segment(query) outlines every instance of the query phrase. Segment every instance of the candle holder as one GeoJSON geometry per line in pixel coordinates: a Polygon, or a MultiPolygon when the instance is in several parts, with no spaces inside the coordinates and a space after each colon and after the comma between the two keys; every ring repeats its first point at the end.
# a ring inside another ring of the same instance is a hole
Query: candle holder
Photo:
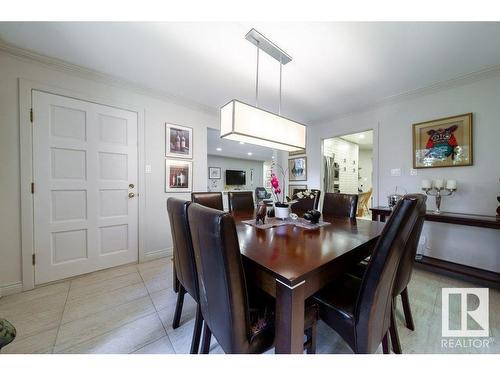
{"type": "Polygon", "coordinates": [[[436,207],[434,211],[435,214],[439,214],[441,213],[440,208],[441,202],[441,198],[444,196],[450,196],[458,189],[454,188],[447,188],[441,187],[439,188],[433,187],[429,188],[422,188],[422,190],[427,194],[425,195],[433,196],[435,197],[436,207]]]}

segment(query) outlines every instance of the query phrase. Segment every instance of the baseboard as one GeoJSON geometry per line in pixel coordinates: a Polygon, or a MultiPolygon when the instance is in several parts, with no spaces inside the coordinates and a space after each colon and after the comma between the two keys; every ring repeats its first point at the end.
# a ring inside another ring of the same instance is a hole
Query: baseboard
{"type": "Polygon", "coordinates": [[[23,291],[23,286],[22,282],[17,282],[19,283],[16,283],[8,285],[0,286],[0,298],[4,296],[5,296],[21,292],[23,291]]]}
{"type": "Polygon", "coordinates": [[[169,247],[169,248],[162,249],[150,252],[143,254],[142,259],[140,259],[140,263],[146,262],[157,259],[165,257],[171,257],[173,254],[173,247],[169,247]]]}
{"type": "Polygon", "coordinates": [[[500,273],[498,273],[473,267],[426,256],[423,256],[421,260],[416,260],[416,265],[421,268],[448,276],[485,286],[497,289],[500,289],[500,273]]]}

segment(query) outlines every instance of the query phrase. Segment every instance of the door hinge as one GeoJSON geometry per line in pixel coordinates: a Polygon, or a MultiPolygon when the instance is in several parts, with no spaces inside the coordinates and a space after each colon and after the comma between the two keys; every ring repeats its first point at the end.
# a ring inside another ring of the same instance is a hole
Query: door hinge
{"type": "Polygon", "coordinates": [[[36,263],[36,255],[34,254],[32,254],[32,265],[34,266],[36,263]]]}
{"type": "Polygon", "coordinates": [[[33,110],[31,107],[30,112],[30,122],[33,123],[33,110]]]}
{"type": "Polygon", "coordinates": [[[33,181],[31,184],[31,193],[34,194],[35,190],[35,184],[33,181]]]}

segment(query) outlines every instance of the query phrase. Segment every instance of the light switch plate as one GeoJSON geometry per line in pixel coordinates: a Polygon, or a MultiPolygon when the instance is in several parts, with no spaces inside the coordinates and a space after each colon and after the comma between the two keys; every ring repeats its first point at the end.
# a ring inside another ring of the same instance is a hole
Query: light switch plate
{"type": "Polygon", "coordinates": [[[151,165],[145,165],[145,173],[150,174],[152,171],[151,165]]]}
{"type": "Polygon", "coordinates": [[[410,175],[415,176],[417,176],[417,170],[415,169],[410,169],[410,175]]]}
{"type": "Polygon", "coordinates": [[[395,176],[401,176],[401,169],[399,168],[393,168],[395,169],[391,169],[391,176],[397,177],[395,176]]]}

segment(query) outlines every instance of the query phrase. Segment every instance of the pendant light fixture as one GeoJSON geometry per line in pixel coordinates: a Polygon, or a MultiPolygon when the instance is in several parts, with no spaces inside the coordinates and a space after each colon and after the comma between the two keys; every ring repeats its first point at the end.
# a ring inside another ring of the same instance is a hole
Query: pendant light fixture
{"type": "Polygon", "coordinates": [[[257,47],[256,97],[256,106],[247,104],[235,99],[220,108],[220,126],[221,138],[254,144],[286,151],[298,151],[306,148],[306,126],[297,122],[281,116],[281,100],[282,66],[290,62],[292,58],[272,42],[253,28],[246,34],[245,38],[257,47]],[[259,51],[262,50],[280,63],[279,107],[277,114],[258,108],[259,51]]]}

